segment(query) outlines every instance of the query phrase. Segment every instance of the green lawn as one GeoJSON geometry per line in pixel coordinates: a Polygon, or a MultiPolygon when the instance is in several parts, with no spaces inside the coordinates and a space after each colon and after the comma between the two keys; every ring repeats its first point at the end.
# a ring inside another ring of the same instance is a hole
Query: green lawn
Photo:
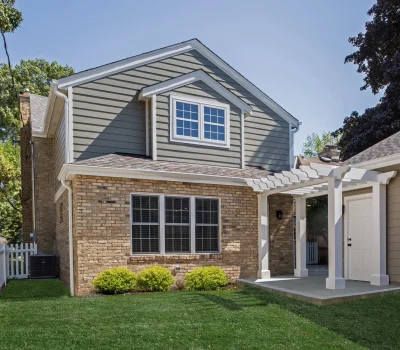
{"type": "Polygon", "coordinates": [[[250,287],[241,290],[210,292],[182,292],[100,297],[71,298],[58,280],[33,281],[11,281],[0,296],[0,349],[285,349],[359,349],[363,348],[384,349],[400,349],[400,295],[373,298],[344,304],[321,307],[296,301],[250,287]]]}

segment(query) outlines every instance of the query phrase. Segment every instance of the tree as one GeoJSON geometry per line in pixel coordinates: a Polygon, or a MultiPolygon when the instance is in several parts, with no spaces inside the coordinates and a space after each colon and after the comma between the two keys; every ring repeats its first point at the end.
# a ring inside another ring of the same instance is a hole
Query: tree
{"type": "Polygon", "coordinates": [[[361,91],[370,88],[375,95],[384,89],[384,95],[376,106],[365,110],[363,114],[356,112],[345,118],[343,126],[332,135],[343,134],[339,144],[342,150],[342,156],[345,160],[388,137],[400,130],[400,2],[396,0],[378,0],[376,4],[372,6],[367,15],[373,16],[372,21],[365,23],[366,33],[360,33],[355,37],[349,38],[349,42],[359,49],[345,58],[345,63],[355,63],[358,67],[357,71],[365,75],[364,80],[365,84],[361,87],[361,91]]]}
{"type": "Polygon", "coordinates": [[[328,145],[337,145],[341,135],[333,136],[331,132],[322,132],[321,136],[315,133],[313,133],[308,135],[306,141],[303,145],[302,153],[306,157],[313,158],[318,157],[318,154],[323,151],[324,147],[328,145]]]}
{"type": "Polygon", "coordinates": [[[73,69],[67,65],[61,65],[56,62],[50,63],[43,59],[21,60],[20,64],[13,67],[9,56],[5,34],[14,32],[20,25],[23,19],[21,12],[14,8],[15,0],[1,0],[0,5],[0,29],[7,58],[7,63],[0,63],[0,236],[6,237],[10,243],[15,243],[19,238],[22,224],[21,205],[21,189],[20,148],[17,142],[19,138],[20,117],[19,104],[19,95],[25,87],[30,89],[31,93],[48,96],[51,81],[74,73],[73,69]]]}
{"type": "Polygon", "coordinates": [[[74,73],[74,69],[67,65],[61,65],[56,62],[50,63],[43,59],[33,59],[31,60],[21,60],[20,64],[12,67],[12,71],[14,78],[14,86],[17,91],[17,95],[13,93],[13,88],[12,77],[8,65],[0,62],[0,140],[15,139],[19,139],[19,128],[20,124],[18,94],[22,92],[24,88],[28,88],[31,93],[46,96],[48,96],[51,81],[56,80],[74,73]]]}
{"type": "Polygon", "coordinates": [[[0,235],[8,239],[9,243],[15,243],[19,238],[21,230],[21,221],[22,217],[21,210],[21,186],[20,177],[21,173],[20,168],[20,150],[19,145],[10,141],[0,142],[0,226],[0,235]]]}

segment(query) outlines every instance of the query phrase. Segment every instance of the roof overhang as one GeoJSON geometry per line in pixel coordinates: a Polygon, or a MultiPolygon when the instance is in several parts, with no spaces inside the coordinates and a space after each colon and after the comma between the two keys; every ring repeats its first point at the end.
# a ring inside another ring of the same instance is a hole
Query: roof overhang
{"type": "Polygon", "coordinates": [[[201,54],[253,95],[296,129],[298,129],[301,123],[283,108],[244,77],[230,66],[217,55],[196,39],[193,39],[188,41],[156,50],[112,63],[108,64],[72,75],[58,80],[58,88],[63,89],[79,85],[116,73],[129,69],[145,65],[183,53],[195,50],[201,54]]]}
{"type": "Polygon", "coordinates": [[[68,164],[64,164],[58,176],[58,179],[72,180],[77,175],[112,177],[138,179],[157,180],[162,181],[185,182],[237,186],[248,186],[247,182],[245,178],[211,175],[187,173],[166,171],[138,169],[115,168],[109,167],[87,166],[68,164]]]}
{"type": "Polygon", "coordinates": [[[377,169],[400,164],[400,154],[396,152],[396,154],[391,155],[373,159],[365,162],[358,163],[355,165],[359,168],[368,169],[377,169]]]}
{"type": "Polygon", "coordinates": [[[52,81],[50,87],[50,89],[47,103],[46,112],[44,120],[43,130],[40,132],[32,132],[32,136],[35,137],[45,138],[54,136],[56,128],[64,110],[65,105],[64,104],[64,100],[54,92],[58,90],[58,86],[56,82],[52,81]]]}
{"type": "Polygon", "coordinates": [[[293,169],[272,175],[269,175],[265,178],[247,180],[248,185],[258,192],[262,192],[268,195],[277,194],[283,194],[295,196],[310,197],[320,196],[327,194],[328,188],[328,179],[342,179],[343,191],[347,191],[365,187],[369,187],[376,183],[383,184],[388,184],[391,179],[396,176],[396,171],[381,173],[367,169],[353,168],[349,165],[341,166],[331,166],[322,164],[312,163],[308,166],[300,166],[300,169],[293,169]]]}
{"type": "Polygon", "coordinates": [[[203,82],[226,99],[239,108],[243,111],[246,116],[251,115],[252,111],[252,107],[244,102],[230,91],[216,81],[206,73],[202,70],[198,70],[193,72],[179,76],[180,77],[175,78],[146,87],[141,90],[139,94],[139,100],[147,100],[154,96],[165,92],[171,90],[199,81],[203,82]]]}

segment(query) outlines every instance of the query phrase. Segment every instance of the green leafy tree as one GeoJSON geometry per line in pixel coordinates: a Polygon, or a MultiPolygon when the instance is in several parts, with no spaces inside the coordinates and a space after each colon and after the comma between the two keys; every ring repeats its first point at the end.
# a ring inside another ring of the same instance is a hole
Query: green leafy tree
{"type": "Polygon", "coordinates": [[[34,59],[30,60],[22,60],[19,64],[12,68],[12,72],[14,77],[14,85],[12,82],[12,77],[7,64],[0,63],[0,140],[13,139],[19,139],[20,116],[18,98],[17,96],[24,88],[28,88],[31,93],[46,96],[49,94],[50,84],[52,80],[56,80],[74,73],[74,69],[66,65],[61,65],[56,62],[48,62],[43,59],[34,59]],[[13,84],[18,92],[18,94],[14,94],[13,84]]]}
{"type": "Polygon", "coordinates": [[[19,240],[21,231],[21,222],[22,218],[21,211],[21,186],[20,177],[21,173],[20,168],[20,149],[19,145],[10,141],[0,142],[0,235],[6,238],[11,243],[15,243],[19,240]]]}
{"type": "Polygon", "coordinates": [[[18,144],[20,123],[19,95],[25,87],[35,94],[48,96],[51,81],[74,73],[73,69],[67,65],[61,65],[56,62],[48,62],[43,59],[22,60],[17,66],[12,66],[7,47],[6,33],[13,33],[21,24],[23,20],[21,12],[15,8],[15,0],[1,0],[0,5],[0,30],[3,40],[4,48],[7,58],[7,63],[0,63],[0,236],[6,237],[8,241],[13,243],[19,240],[21,229],[21,189],[20,148],[18,144]]]}
{"type": "Polygon", "coordinates": [[[360,33],[356,36],[349,38],[349,42],[359,49],[345,58],[345,63],[355,63],[358,67],[357,71],[364,74],[364,84],[360,90],[370,89],[375,95],[384,89],[384,95],[376,106],[367,109],[361,114],[355,111],[345,118],[343,126],[333,134],[343,134],[339,143],[342,151],[342,158],[345,160],[364,150],[399,131],[400,131],[400,13],[400,2],[396,0],[379,0],[368,10],[368,15],[372,16],[372,20],[366,23],[364,33],[360,33]]]}
{"type": "Polygon", "coordinates": [[[303,145],[302,152],[305,157],[313,158],[318,157],[318,154],[323,151],[324,147],[328,145],[337,145],[341,135],[333,136],[331,132],[322,132],[321,136],[315,133],[309,134],[304,144],[303,145]]]}

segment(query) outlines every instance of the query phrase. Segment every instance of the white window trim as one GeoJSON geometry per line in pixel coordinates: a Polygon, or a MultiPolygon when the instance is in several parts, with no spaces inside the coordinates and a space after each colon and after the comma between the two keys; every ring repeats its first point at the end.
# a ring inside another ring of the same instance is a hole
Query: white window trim
{"type": "Polygon", "coordinates": [[[192,144],[220,148],[230,148],[230,105],[222,103],[210,99],[206,99],[195,97],[178,95],[170,94],[170,141],[175,142],[192,144]],[[188,103],[199,104],[199,129],[198,127],[199,134],[198,138],[176,135],[176,116],[175,111],[176,101],[180,101],[188,103]],[[225,142],[220,141],[204,139],[204,106],[214,107],[225,110],[225,142]]]}
{"type": "Polygon", "coordinates": [[[156,193],[140,192],[130,193],[129,199],[130,203],[130,256],[135,257],[152,255],[153,256],[199,255],[217,255],[221,254],[221,232],[222,234],[221,226],[221,200],[219,197],[211,196],[192,196],[177,194],[156,193]],[[159,253],[132,253],[132,227],[133,226],[132,219],[132,195],[145,196],[153,196],[158,197],[159,201],[159,253]],[[179,253],[180,252],[165,253],[165,197],[172,197],[189,198],[190,202],[190,245],[191,251],[179,253]],[[218,251],[214,252],[196,252],[195,246],[196,226],[195,213],[196,215],[195,198],[202,199],[218,199],[218,218],[219,222],[218,227],[218,251]]]}

